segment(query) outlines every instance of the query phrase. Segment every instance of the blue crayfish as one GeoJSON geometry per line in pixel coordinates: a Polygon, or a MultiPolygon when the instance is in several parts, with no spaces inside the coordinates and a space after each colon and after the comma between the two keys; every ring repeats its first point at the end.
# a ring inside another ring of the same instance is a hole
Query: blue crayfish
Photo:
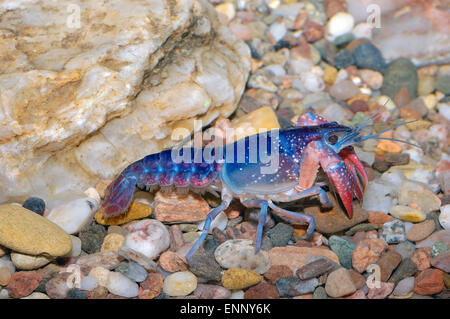
{"type": "Polygon", "coordinates": [[[131,164],[107,187],[102,205],[104,218],[125,214],[131,202],[136,186],[152,186],[186,188],[202,188],[221,192],[222,203],[211,210],[206,219],[201,236],[186,255],[188,260],[200,246],[206,237],[212,221],[217,215],[228,207],[233,198],[239,198],[245,207],[260,208],[255,245],[257,253],[261,247],[263,228],[269,207],[275,212],[292,220],[306,222],[308,227],[305,237],[309,238],[313,233],[316,223],[311,215],[289,211],[277,206],[274,202],[289,202],[314,195],[318,195],[322,205],[331,207],[326,192],[316,180],[320,166],[331,181],[342,202],[348,217],[352,218],[352,201],[354,196],[360,201],[368,180],[364,167],[351,146],[369,138],[382,139],[379,134],[399,126],[399,124],[372,136],[361,136],[361,131],[368,123],[352,128],[334,122],[330,123],[320,116],[309,112],[299,117],[295,127],[282,130],[274,130],[249,136],[219,148],[184,148],[180,150],[166,150],[159,153],[149,155],[131,164]],[[269,170],[276,163],[275,170],[269,170]],[[272,162],[266,159],[271,158],[272,162]]]}

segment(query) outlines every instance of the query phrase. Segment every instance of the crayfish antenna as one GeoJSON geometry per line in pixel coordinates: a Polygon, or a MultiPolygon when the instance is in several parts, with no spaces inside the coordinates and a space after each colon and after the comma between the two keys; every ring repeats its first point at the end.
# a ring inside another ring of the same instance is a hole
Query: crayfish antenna
{"type": "Polygon", "coordinates": [[[136,182],[136,178],[132,176],[127,176],[122,173],[110,184],[108,186],[105,192],[105,197],[101,207],[103,211],[103,218],[109,218],[114,217],[122,215],[126,213],[131,203],[135,190],[136,182]]]}

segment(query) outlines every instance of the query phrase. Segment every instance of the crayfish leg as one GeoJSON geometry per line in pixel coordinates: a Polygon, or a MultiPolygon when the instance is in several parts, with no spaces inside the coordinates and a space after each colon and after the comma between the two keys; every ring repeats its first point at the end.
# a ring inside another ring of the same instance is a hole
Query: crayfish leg
{"type": "Polygon", "coordinates": [[[250,208],[260,208],[258,223],[256,237],[255,242],[255,246],[256,248],[255,253],[258,253],[262,245],[263,230],[266,220],[268,208],[268,202],[265,200],[245,200],[241,202],[245,207],[250,208]]]}

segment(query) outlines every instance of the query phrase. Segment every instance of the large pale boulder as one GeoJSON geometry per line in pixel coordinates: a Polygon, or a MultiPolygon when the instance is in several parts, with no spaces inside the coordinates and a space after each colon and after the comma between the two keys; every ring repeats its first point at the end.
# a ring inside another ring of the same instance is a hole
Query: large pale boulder
{"type": "Polygon", "coordinates": [[[31,194],[45,198],[51,204],[79,196],[82,191],[102,178],[112,177],[133,161],[176,144],[180,140],[171,136],[174,129],[183,127],[191,131],[194,127],[194,120],[202,120],[205,126],[219,116],[228,116],[233,112],[244,89],[250,67],[250,54],[247,46],[239,40],[224,26],[219,24],[213,8],[203,0],[104,0],[101,5],[94,1],[75,0],[68,2],[48,0],[31,1],[0,1],[0,202],[22,200],[31,194]]]}

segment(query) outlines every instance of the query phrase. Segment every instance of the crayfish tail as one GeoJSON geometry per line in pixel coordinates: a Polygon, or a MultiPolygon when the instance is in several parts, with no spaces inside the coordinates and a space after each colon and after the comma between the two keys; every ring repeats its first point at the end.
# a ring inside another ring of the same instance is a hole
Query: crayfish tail
{"type": "Polygon", "coordinates": [[[126,213],[131,203],[135,189],[136,183],[136,178],[132,176],[128,175],[128,176],[122,173],[108,186],[105,192],[105,197],[101,208],[103,211],[103,218],[109,218],[114,217],[122,215],[126,213]]]}

